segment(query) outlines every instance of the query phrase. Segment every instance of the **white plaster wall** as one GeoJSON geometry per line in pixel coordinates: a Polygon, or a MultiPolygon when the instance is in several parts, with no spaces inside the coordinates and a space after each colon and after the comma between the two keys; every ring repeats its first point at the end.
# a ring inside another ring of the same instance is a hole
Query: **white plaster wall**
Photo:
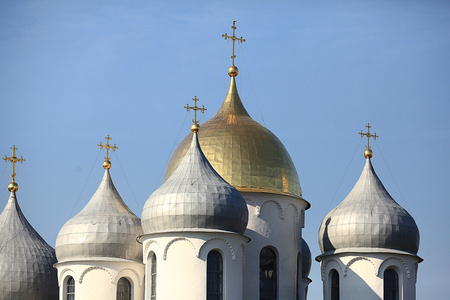
{"type": "Polygon", "coordinates": [[[240,192],[246,201],[249,212],[249,222],[245,233],[251,240],[247,245],[246,254],[247,252],[244,268],[244,299],[249,300],[255,300],[259,299],[259,258],[261,249],[267,246],[273,247],[276,251],[278,259],[277,265],[278,269],[278,299],[288,300],[292,300],[296,299],[298,282],[297,273],[297,267],[301,267],[301,263],[297,265],[297,257],[299,252],[301,252],[301,233],[304,223],[304,211],[307,206],[307,202],[297,198],[272,194],[262,193],[252,193],[240,192]]]}
{"type": "MultiPolygon", "coordinates": [[[[220,231],[211,231],[207,232],[179,232],[147,235],[143,237],[143,249],[144,261],[145,265],[150,254],[155,253],[157,260],[156,294],[158,300],[188,299],[197,300],[206,299],[206,288],[207,256],[209,252],[214,249],[220,252],[223,258],[224,294],[224,299],[237,300],[242,299],[243,279],[242,267],[244,262],[245,245],[249,240],[242,235],[220,231]]],[[[150,261],[146,267],[146,299],[150,299],[150,261]]]]}
{"type": "Polygon", "coordinates": [[[107,300],[116,299],[117,283],[120,278],[124,277],[128,279],[132,286],[132,300],[144,300],[144,264],[125,260],[116,261],[110,260],[91,260],[89,261],[75,261],[65,262],[54,264],[58,271],[59,299],[65,299],[65,283],[68,276],[72,276],[75,281],[75,300],[107,300]]]}
{"type": "Polygon", "coordinates": [[[321,268],[324,292],[324,300],[330,300],[331,280],[329,274],[332,269],[336,269],[339,273],[340,277],[340,295],[341,299],[356,300],[364,299],[371,300],[379,300],[383,298],[383,278],[385,269],[389,267],[395,269],[399,277],[399,281],[400,299],[407,300],[412,300],[416,299],[415,292],[417,264],[419,262],[419,258],[409,255],[386,253],[354,253],[350,254],[341,254],[331,255],[324,258],[321,263],[321,268]]]}

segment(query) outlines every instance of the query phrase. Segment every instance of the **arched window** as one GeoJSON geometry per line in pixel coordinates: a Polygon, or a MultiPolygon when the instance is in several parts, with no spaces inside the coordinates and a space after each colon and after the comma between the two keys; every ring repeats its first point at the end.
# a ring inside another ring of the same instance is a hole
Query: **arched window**
{"type": "Polygon", "coordinates": [[[331,300],[339,300],[340,298],[340,284],[339,273],[334,269],[330,271],[331,275],[331,300]]]}
{"type": "Polygon", "coordinates": [[[213,250],[208,253],[207,260],[207,300],[223,300],[223,261],[222,256],[217,250],[213,250]]]}
{"type": "Polygon", "coordinates": [[[131,284],[128,279],[122,277],[118,282],[117,287],[117,300],[131,300],[131,284]]]}
{"type": "Polygon", "coordinates": [[[149,270],[148,268],[149,274],[150,284],[148,285],[150,289],[150,298],[151,300],[155,300],[156,298],[157,271],[157,260],[156,255],[152,252],[149,256],[147,263],[150,267],[149,270]]]}
{"type": "Polygon", "coordinates": [[[398,300],[399,298],[399,283],[398,276],[397,272],[393,269],[386,269],[384,273],[384,298],[382,299],[389,300],[398,300]]]}
{"type": "Polygon", "coordinates": [[[75,300],[75,281],[73,277],[69,276],[66,282],[66,295],[65,299],[68,300],[75,300]]]}
{"type": "Polygon", "coordinates": [[[276,254],[270,247],[266,247],[261,250],[260,255],[260,300],[274,300],[278,299],[277,294],[277,261],[276,254]]]}

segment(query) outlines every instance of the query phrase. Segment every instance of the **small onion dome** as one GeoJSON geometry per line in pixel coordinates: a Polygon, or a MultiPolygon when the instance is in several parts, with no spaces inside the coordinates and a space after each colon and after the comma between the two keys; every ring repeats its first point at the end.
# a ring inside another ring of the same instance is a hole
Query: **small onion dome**
{"type": "Polygon", "coordinates": [[[57,273],[53,266],[56,262],[55,252],[35,230],[26,219],[21,210],[17,201],[15,192],[11,192],[9,199],[0,217],[0,299],[17,299],[58,300],[58,290],[57,273]]]}
{"type": "Polygon", "coordinates": [[[245,201],[237,189],[226,182],[213,168],[203,153],[198,142],[197,133],[193,133],[191,144],[189,149],[173,174],[149,197],[144,206],[142,214],[142,225],[145,234],[166,231],[187,231],[220,230],[235,232],[241,234],[245,231],[248,220],[248,211],[245,201]]]}
{"type": "Polygon", "coordinates": [[[365,166],[359,179],[352,190],[342,203],[326,215],[319,230],[319,242],[322,253],[327,254],[355,251],[360,252],[397,252],[413,254],[417,254],[419,245],[419,230],[414,220],[409,213],[398,204],[389,194],[376,174],[369,158],[367,158],[365,166]]]}
{"type": "MultiPolygon", "coordinates": [[[[222,105],[214,117],[203,124],[199,138],[202,149],[206,157],[216,171],[229,183],[235,187],[241,192],[259,192],[286,195],[300,198],[302,194],[297,171],[287,150],[278,138],[268,129],[252,119],[243,105],[236,86],[235,77],[231,77],[229,91],[222,105]]],[[[192,133],[183,139],[173,153],[167,165],[165,176],[166,181],[175,170],[187,151],[192,139],[192,133]]]]}
{"type": "Polygon", "coordinates": [[[311,268],[312,259],[311,254],[310,248],[309,247],[305,240],[302,237],[302,277],[304,278],[308,278],[311,268]]]}
{"type": "Polygon", "coordinates": [[[142,262],[142,246],[136,242],[137,236],[141,235],[142,231],[140,219],[129,209],[120,196],[114,185],[110,176],[109,169],[106,169],[102,180],[99,187],[87,205],[75,216],[67,222],[61,229],[56,240],[56,255],[59,262],[67,261],[73,259],[83,259],[114,258],[130,260],[142,262]]]}

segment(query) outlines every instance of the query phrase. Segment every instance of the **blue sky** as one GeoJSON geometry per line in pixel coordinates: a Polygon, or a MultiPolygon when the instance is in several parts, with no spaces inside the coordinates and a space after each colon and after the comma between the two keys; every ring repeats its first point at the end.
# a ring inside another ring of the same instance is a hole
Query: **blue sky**
{"type": "MultiPolygon", "coordinates": [[[[0,151],[1,155],[11,155],[10,147],[15,144],[27,162],[18,166],[19,202],[29,221],[53,247],[60,228],[88,202],[101,180],[103,155],[96,146],[109,133],[119,148],[112,159],[112,177],[123,199],[138,216],[147,198],[161,183],[166,163],[175,146],[189,131],[191,115],[183,107],[196,95],[207,108],[203,120],[211,119],[225,97],[229,82],[226,71],[230,64],[231,44],[220,37],[224,33],[231,34],[231,20],[237,19],[237,34],[248,40],[237,48],[238,88],[245,106],[254,119],[265,124],[286,146],[296,166],[305,198],[313,205],[306,213],[306,228],[302,231],[315,257],[319,254],[317,235],[322,218],[348,194],[362,171],[364,142],[357,133],[369,122],[380,137],[373,145],[375,169],[393,198],[409,211],[419,226],[421,237],[419,255],[425,259],[419,266],[417,289],[418,299],[443,299],[447,293],[448,275],[440,265],[448,256],[449,200],[450,189],[446,179],[450,165],[449,154],[450,36],[450,1],[250,1],[234,2],[210,1],[0,1],[0,8],[0,151]]],[[[322,299],[322,288],[318,263],[313,261],[309,299],[322,299]]],[[[4,162],[0,176],[4,189],[0,194],[0,205],[5,206],[9,194],[6,188],[12,168],[4,162]]]]}

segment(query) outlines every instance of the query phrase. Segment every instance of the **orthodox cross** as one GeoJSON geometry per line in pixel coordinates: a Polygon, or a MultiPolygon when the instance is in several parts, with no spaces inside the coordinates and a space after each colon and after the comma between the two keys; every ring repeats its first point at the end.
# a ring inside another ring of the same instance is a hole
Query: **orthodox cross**
{"type": "Polygon", "coordinates": [[[195,103],[193,107],[188,106],[190,105],[188,104],[183,108],[186,108],[188,112],[190,109],[194,110],[195,114],[195,119],[193,120],[194,124],[198,124],[200,122],[197,119],[197,111],[201,111],[203,113],[208,109],[204,108],[204,104],[202,107],[198,107],[197,105],[197,101],[199,101],[199,100],[196,96],[192,99],[195,103]]]}
{"type": "Polygon", "coordinates": [[[380,137],[376,135],[376,133],[373,134],[375,135],[371,135],[370,132],[370,128],[373,128],[369,125],[371,124],[369,123],[364,127],[367,127],[367,133],[363,133],[363,131],[359,132],[359,133],[361,136],[362,137],[366,136],[367,138],[367,144],[366,148],[369,149],[370,149],[370,143],[369,145],[370,137],[374,137],[373,138],[375,141],[377,137],[380,137]]]}
{"type": "Polygon", "coordinates": [[[232,60],[232,64],[234,67],[234,59],[236,58],[235,51],[235,41],[241,42],[242,43],[246,41],[242,36],[239,38],[236,37],[235,32],[236,27],[235,25],[236,21],[234,20],[233,19],[233,24],[231,28],[233,29],[233,35],[231,36],[227,35],[227,33],[223,34],[222,37],[224,37],[227,41],[227,39],[231,39],[233,43],[233,55],[231,56],[232,60]]]}
{"type": "Polygon", "coordinates": [[[25,161],[22,156],[19,158],[16,157],[16,150],[18,150],[19,149],[15,147],[15,145],[14,144],[12,148],[9,148],[13,150],[12,156],[8,157],[7,158],[6,154],[4,158],[5,162],[9,161],[11,162],[13,167],[12,172],[11,179],[12,177],[12,182],[15,182],[15,175],[16,177],[15,168],[15,164],[19,162],[22,163],[25,161]]]}
{"type": "Polygon", "coordinates": [[[118,148],[115,143],[114,146],[111,146],[109,143],[109,142],[112,138],[109,137],[109,133],[105,138],[107,141],[106,145],[102,145],[101,141],[100,144],[97,146],[101,148],[99,149],[106,148],[107,152],[107,153],[106,157],[104,157],[106,161],[110,160],[109,153],[109,149],[112,149],[114,151],[118,149],[118,148]]]}

